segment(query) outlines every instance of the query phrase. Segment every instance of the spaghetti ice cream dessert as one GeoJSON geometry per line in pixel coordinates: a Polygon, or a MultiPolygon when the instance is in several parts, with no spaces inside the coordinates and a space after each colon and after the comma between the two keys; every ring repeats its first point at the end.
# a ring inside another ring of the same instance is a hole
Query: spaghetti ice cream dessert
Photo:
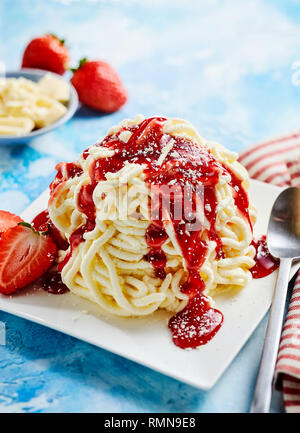
{"type": "Polygon", "coordinates": [[[159,117],[145,119],[139,115],[133,120],[125,120],[109,130],[105,138],[84,151],[77,162],[58,164],[56,177],[50,185],[49,216],[54,229],[58,231],[65,245],[59,252],[59,268],[62,280],[70,291],[99,305],[101,309],[114,316],[146,316],[159,309],[164,309],[172,313],[169,325],[175,344],[183,348],[196,347],[209,341],[217,332],[223,321],[222,313],[215,308],[213,298],[215,293],[236,287],[241,288],[252,280],[250,269],[255,265],[256,250],[253,244],[252,227],[255,221],[255,210],[250,206],[248,197],[249,181],[247,172],[237,160],[237,155],[219,144],[203,139],[192,125],[184,120],[159,117]]]}

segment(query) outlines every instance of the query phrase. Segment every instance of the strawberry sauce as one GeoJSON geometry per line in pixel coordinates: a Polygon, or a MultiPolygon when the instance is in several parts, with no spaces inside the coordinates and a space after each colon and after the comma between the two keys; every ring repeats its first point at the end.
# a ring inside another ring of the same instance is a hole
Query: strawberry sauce
{"type": "MultiPolygon", "coordinates": [[[[216,185],[219,181],[220,174],[229,174],[231,178],[230,186],[236,206],[252,228],[248,210],[249,206],[248,196],[242,185],[242,181],[229,169],[216,160],[209,150],[185,137],[173,136],[163,133],[163,127],[166,119],[162,117],[155,117],[143,120],[138,126],[124,127],[117,133],[107,136],[97,145],[115,151],[112,156],[93,161],[89,168],[90,182],[81,188],[78,198],[77,207],[87,218],[86,223],[78,228],[70,237],[70,248],[64,260],[59,266],[60,271],[66,265],[74,250],[84,239],[84,233],[94,229],[96,213],[93,197],[94,191],[99,181],[105,180],[108,172],[116,172],[123,168],[126,163],[144,164],[145,181],[154,193],[150,204],[151,222],[146,232],[146,241],[150,251],[143,258],[152,264],[157,277],[163,279],[166,274],[167,257],[161,248],[168,237],[165,228],[167,224],[171,224],[184,259],[188,275],[187,280],[181,287],[181,291],[188,295],[189,300],[186,307],[170,319],[169,326],[175,344],[182,348],[195,348],[208,342],[218,331],[223,321],[223,316],[221,312],[211,307],[208,299],[203,293],[205,286],[199,272],[207,254],[207,243],[204,239],[214,240],[216,244],[216,261],[224,256],[221,240],[215,228],[217,212],[216,185]],[[119,138],[122,131],[130,131],[132,134],[127,144],[119,138]],[[170,149],[163,160],[160,159],[166,145],[170,149]],[[178,209],[183,210],[178,215],[178,209]]],[[[50,203],[62,183],[70,177],[80,175],[81,169],[76,164],[58,165],[58,173],[50,188],[51,192],[50,203]]],[[[83,159],[89,158],[89,148],[83,152],[83,159]]]]}
{"type": "Polygon", "coordinates": [[[73,162],[69,163],[62,162],[56,165],[56,167],[57,173],[55,178],[49,187],[50,189],[50,196],[49,205],[53,199],[58,192],[60,188],[64,185],[67,180],[76,176],[81,175],[83,171],[81,167],[77,164],[73,162]]]}
{"type": "Polygon", "coordinates": [[[55,227],[50,218],[48,210],[44,210],[33,219],[32,224],[32,226],[36,229],[34,230],[45,232],[51,237],[53,241],[56,245],[59,250],[67,250],[69,246],[69,243],[64,239],[62,237],[58,229],[55,227]]]}
{"type": "MultiPolygon", "coordinates": [[[[67,250],[70,244],[63,238],[58,230],[53,224],[50,218],[48,210],[44,210],[35,217],[32,222],[32,226],[38,231],[44,232],[48,234],[56,245],[58,250],[67,250]]],[[[69,291],[66,285],[62,282],[60,272],[57,270],[50,270],[41,277],[41,282],[43,289],[49,293],[58,295],[63,294],[69,291]]]]}
{"type": "Polygon", "coordinates": [[[254,279],[262,278],[270,274],[274,271],[279,267],[279,260],[273,257],[270,253],[267,247],[266,236],[264,235],[258,239],[252,241],[252,245],[256,248],[255,265],[250,270],[254,279]]]}
{"type": "Polygon", "coordinates": [[[159,220],[150,224],[146,232],[146,242],[150,249],[149,253],[147,253],[144,257],[145,260],[151,263],[154,268],[155,274],[158,278],[165,279],[166,274],[164,269],[167,261],[165,253],[162,251],[161,247],[164,243],[167,240],[168,236],[163,226],[163,222],[159,220]]]}
{"type": "Polygon", "coordinates": [[[221,312],[210,307],[208,298],[203,295],[199,292],[189,300],[187,306],[181,311],[169,319],[169,328],[172,333],[174,343],[181,348],[195,348],[206,343],[213,338],[221,326],[223,321],[223,316],[221,312]]]}
{"type": "Polygon", "coordinates": [[[42,285],[43,289],[49,293],[57,295],[60,295],[65,293],[69,291],[69,290],[66,285],[62,282],[61,275],[59,272],[55,271],[49,271],[43,276],[42,281],[42,285]]]}

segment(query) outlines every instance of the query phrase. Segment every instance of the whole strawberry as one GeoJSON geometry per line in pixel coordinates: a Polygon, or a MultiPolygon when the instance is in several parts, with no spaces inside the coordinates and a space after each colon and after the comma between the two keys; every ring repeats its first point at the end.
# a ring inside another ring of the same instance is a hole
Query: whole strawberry
{"type": "Polygon", "coordinates": [[[72,69],[73,75],[71,82],[76,89],[80,100],[85,105],[94,109],[109,113],[117,111],[120,107],[124,105],[127,100],[127,92],[115,70],[107,63],[103,61],[89,61],[85,58],[81,60],[77,69],[72,69]]]}
{"type": "Polygon", "coordinates": [[[61,75],[66,71],[70,57],[68,50],[64,44],[64,40],[60,40],[55,36],[51,34],[47,34],[33,39],[27,46],[23,55],[22,68],[36,68],[54,72],[61,75]]]}

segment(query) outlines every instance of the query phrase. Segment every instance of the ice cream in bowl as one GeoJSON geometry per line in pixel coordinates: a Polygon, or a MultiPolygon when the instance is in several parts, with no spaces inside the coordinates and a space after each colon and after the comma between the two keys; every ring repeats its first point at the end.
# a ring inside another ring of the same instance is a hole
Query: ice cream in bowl
{"type": "Polygon", "coordinates": [[[6,145],[26,142],[36,137],[51,131],[64,123],[72,117],[78,106],[78,99],[77,94],[72,85],[57,74],[37,69],[28,69],[24,68],[19,71],[9,72],[0,77],[0,145],[6,145]]]}

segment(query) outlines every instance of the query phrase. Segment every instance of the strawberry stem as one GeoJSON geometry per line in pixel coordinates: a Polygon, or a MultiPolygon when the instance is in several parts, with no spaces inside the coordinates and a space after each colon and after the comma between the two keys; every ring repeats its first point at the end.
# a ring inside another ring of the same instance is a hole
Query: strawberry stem
{"type": "Polygon", "coordinates": [[[17,224],[20,226],[23,226],[29,228],[36,234],[41,235],[39,234],[43,235],[46,235],[46,232],[40,232],[36,230],[35,229],[31,224],[23,221],[17,224]]]}
{"type": "Polygon", "coordinates": [[[21,222],[19,222],[18,225],[30,228],[34,230],[31,224],[23,221],[21,222]]]}
{"type": "Polygon", "coordinates": [[[63,45],[65,44],[65,39],[61,39],[54,34],[52,33],[50,33],[48,34],[56,39],[63,45]]]}
{"type": "Polygon", "coordinates": [[[87,57],[83,57],[85,58],[80,59],[77,68],[69,68],[70,71],[74,73],[76,71],[80,69],[87,61],[87,57]]]}

